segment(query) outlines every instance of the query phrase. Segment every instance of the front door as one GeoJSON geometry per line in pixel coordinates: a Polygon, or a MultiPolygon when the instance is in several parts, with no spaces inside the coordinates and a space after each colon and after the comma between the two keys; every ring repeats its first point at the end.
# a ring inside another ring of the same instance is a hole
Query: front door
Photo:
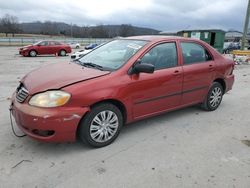
{"type": "Polygon", "coordinates": [[[181,99],[183,73],[182,68],[178,63],[176,44],[175,42],[168,42],[159,44],[150,49],[141,59],[141,63],[149,63],[155,65],[155,71],[151,74],[143,73],[130,75],[131,80],[130,87],[132,91],[133,113],[134,119],[138,119],[168,110],[180,105],[181,99]]]}
{"type": "Polygon", "coordinates": [[[38,54],[44,55],[42,54],[48,54],[49,44],[49,42],[47,41],[42,41],[42,42],[38,44],[38,49],[37,47],[38,54]]]}

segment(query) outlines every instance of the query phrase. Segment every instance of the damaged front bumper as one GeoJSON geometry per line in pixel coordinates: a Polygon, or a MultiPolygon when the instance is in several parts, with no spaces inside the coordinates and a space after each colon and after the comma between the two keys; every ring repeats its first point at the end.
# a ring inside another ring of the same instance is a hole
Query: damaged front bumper
{"type": "Polygon", "coordinates": [[[27,50],[19,50],[19,55],[26,56],[30,55],[29,54],[29,51],[27,50]]]}
{"type": "Polygon", "coordinates": [[[89,111],[89,107],[64,107],[46,108],[42,108],[31,106],[27,103],[21,103],[17,102],[14,95],[12,98],[12,102],[10,108],[12,114],[19,128],[27,135],[32,138],[36,140],[47,142],[72,142],[76,140],[76,134],[78,125],[81,119],[85,113],[89,111]]]}

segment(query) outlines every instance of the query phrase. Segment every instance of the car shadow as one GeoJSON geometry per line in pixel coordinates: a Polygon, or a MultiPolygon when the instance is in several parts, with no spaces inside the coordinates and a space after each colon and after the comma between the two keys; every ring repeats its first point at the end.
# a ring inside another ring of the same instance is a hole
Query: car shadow
{"type": "MultiPolygon", "coordinates": [[[[191,106],[193,107],[188,107],[186,108],[173,111],[152,117],[141,120],[125,125],[121,131],[120,135],[119,135],[117,140],[113,142],[115,142],[123,140],[127,139],[131,133],[136,134],[137,131],[139,135],[142,129],[147,129],[151,126],[153,128],[152,126],[163,126],[159,124],[160,125],[154,124],[157,122],[162,122],[162,123],[170,121],[176,119],[181,116],[184,116],[190,114],[196,114],[204,112],[201,110],[196,106],[191,106]]],[[[51,155],[52,157],[56,152],[57,156],[59,154],[78,153],[86,152],[91,150],[95,150],[95,148],[93,148],[84,144],[78,140],[76,142],[72,143],[43,143],[38,141],[32,140],[33,139],[27,137],[27,138],[23,139],[22,141],[22,145],[25,145],[25,148],[29,148],[32,152],[38,153],[42,152],[40,153],[46,152],[47,155],[51,155]]],[[[118,143],[116,143],[115,146],[116,148],[118,143]]],[[[113,144],[109,146],[107,147],[112,147],[113,144]]],[[[170,125],[165,125],[168,126],[170,125]]]]}
{"type": "MultiPolygon", "coordinates": [[[[128,124],[124,126],[120,136],[130,134],[130,132],[140,131],[142,127],[143,128],[147,128],[151,126],[157,122],[162,122],[162,123],[177,119],[178,117],[187,115],[188,114],[196,114],[204,112],[197,106],[190,106],[192,107],[187,107],[185,108],[172,111],[168,112],[164,112],[161,114],[151,117],[141,120],[128,124]]],[[[152,126],[156,126],[158,125],[154,125],[152,126]]]]}

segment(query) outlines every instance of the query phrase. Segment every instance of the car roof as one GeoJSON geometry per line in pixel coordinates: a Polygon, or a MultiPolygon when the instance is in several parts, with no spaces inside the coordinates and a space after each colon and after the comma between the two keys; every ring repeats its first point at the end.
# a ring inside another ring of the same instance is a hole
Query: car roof
{"type": "Polygon", "coordinates": [[[123,38],[126,39],[142,40],[144,40],[154,42],[164,40],[172,40],[181,39],[185,39],[189,40],[188,38],[176,36],[172,36],[156,35],[145,35],[141,36],[135,36],[123,38]]]}
{"type": "Polygon", "coordinates": [[[57,42],[62,43],[60,41],[52,40],[42,40],[38,42],[57,42]]]}
{"type": "Polygon", "coordinates": [[[122,38],[122,39],[140,40],[148,41],[151,42],[155,43],[163,41],[172,41],[179,40],[189,42],[198,42],[196,43],[201,44],[207,48],[205,49],[209,49],[210,52],[213,51],[213,53],[220,53],[218,52],[208,44],[205,42],[201,40],[194,38],[183,37],[177,36],[172,36],[156,35],[145,35],[143,36],[135,36],[122,38]]]}

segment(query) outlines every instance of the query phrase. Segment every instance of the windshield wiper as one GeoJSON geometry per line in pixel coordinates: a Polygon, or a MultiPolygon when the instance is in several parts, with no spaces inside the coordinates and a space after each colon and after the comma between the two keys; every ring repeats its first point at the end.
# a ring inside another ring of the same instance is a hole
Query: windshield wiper
{"type": "Polygon", "coordinates": [[[100,65],[95,64],[90,62],[81,62],[81,65],[88,67],[92,67],[100,70],[103,70],[103,67],[100,65]]]}
{"type": "Polygon", "coordinates": [[[100,65],[89,62],[84,62],[80,61],[80,58],[76,59],[74,59],[73,62],[74,62],[85,67],[89,67],[99,69],[97,70],[108,71],[112,71],[115,69],[104,67],[100,65]]]}
{"type": "Polygon", "coordinates": [[[76,59],[71,59],[71,62],[78,63],[76,64],[81,64],[82,62],[78,59],[80,58],[76,59]]]}

